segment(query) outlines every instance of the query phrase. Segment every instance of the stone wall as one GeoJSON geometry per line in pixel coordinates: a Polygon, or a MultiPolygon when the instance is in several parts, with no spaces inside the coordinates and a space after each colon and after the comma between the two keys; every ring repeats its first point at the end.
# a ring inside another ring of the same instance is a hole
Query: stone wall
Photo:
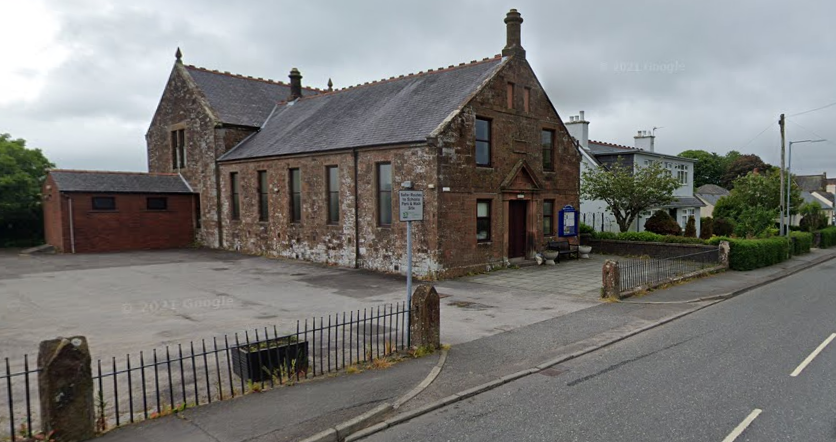
{"type": "Polygon", "coordinates": [[[621,256],[648,256],[652,258],[658,258],[662,259],[702,252],[719,249],[715,246],[695,244],[682,244],[630,241],[608,240],[590,239],[583,242],[592,247],[592,252],[596,253],[621,256]]]}

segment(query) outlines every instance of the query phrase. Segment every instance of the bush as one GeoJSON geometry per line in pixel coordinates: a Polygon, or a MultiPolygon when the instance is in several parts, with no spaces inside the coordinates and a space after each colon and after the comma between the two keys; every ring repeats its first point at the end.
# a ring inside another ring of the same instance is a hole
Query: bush
{"type": "Polygon", "coordinates": [[[731,270],[745,271],[773,265],[782,262],[787,259],[790,247],[789,243],[785,238],[753,239],[736,239],[725,237],[720,237],[714,236],[707,242],[712,245],[716,245],[723,241],[728,241],[730,244],[730,251],[729,262],[731,270]]]}
{"type": "Polygon", "coordinates": [[[646,231],[662,235],[677,235],[681,234],[681,229],[677,222],[664,210],[658,210],[646,221],[644,227],[646,231]]]}
{"type": "Polygon", "coordinates": [[[700,239],[707,240],[713,236],[713,217],[701,217],[700,239]]]}
{"type": "Polygon", "coordinates": [[[723,236],[727,237],[733,234],[736,226],[734,221],[730,219],[722,218],[716,218],[713,222],[713,234],[719,236],[723,236]]]}
{"type": "Polygon", "coordinates": [[[582,234],[594,234],[595,232],[594,228],[582,222],[581,221],[579,228],[579,232],[582,234]]]}
{"type": "Polygon", "coordinates": [[[818,231],[821,237],[819,247],[822,248],[827,248],[836,245],[836,226],[831,226],[818,231]]]}
{"type": "Polygon", "coordinates": [[[694,216],[689,216],[686,226],[684,230],[684,236],[687,237],[694,238],[697,236],[696,233],[696,229],[695,220],[694,216]]]}
{"type": "Polygon", "coordinates": [[[809,253],[813,243],[813,234],[804,232],[791,232],[790,236],[792,239],[792,255],[798,255],[806,253],[809,253]]]}
{"type": "Polygon", "coordinates": [[[604,231],[606,232],[596,232],[592,235],[595,239],[608,240],[612,240],[616,239],[618,235],[616,233],[612,232],[604,231]]]}
{"type": "Polygon", "coordinates": [[[661,242],[667,243],[690,244],[706,244],[706,241],[702,239],[694,237],[679,236],[669,235],[661,237],[661,242]]]}
{"type": "Polygon", "coordinates": [[[659,242],[660,242],[662,236],[652,232],[622,232],[617,235],[616,239],[620,240],[629,241],[659,242]]]}

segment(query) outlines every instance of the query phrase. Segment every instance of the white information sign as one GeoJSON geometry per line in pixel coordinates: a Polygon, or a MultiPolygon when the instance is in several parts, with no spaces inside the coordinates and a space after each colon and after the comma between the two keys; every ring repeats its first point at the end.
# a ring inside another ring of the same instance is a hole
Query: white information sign
{"type": "Polygon", "coordinates": [[[399,191],[399,211],[400,221],[423,221],[423,191],[399,191]]]}

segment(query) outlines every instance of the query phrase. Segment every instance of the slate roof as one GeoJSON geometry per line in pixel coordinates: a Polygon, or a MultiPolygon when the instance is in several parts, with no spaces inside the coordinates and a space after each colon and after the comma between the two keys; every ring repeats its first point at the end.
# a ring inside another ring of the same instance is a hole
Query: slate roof
{"type": "Polygon", "coordinates": [[[712,184],[706,184],[696,189],[694,193],[699,198],[707,203],[712,205],[716,205],[718,200],[724,196],[729,195],[730,191],[726,189],[716,185],[712,184]]]}
{"type": "Polygon", "coordinates": [[[815,191],[811,194],[822,196],[821,197],[829,201],[831,205],[835,203],[836,203],[836,196],[832,193],[821,191],[815,191]]]}
{"type": "Polygon", "coordinates": [[[695,159],[688,158],[665,154],[657,152],[652,152],[627,146],[612,143],[590,140],[588,143],[588,151],[596,156],[601,155],[626,155],[639,154],[673,159],[690,162],[696,162],[695,159]]]}
{"type": "Polygon", "coordinates": [[[456,112],[483,84],[496,73],[503,62],[500,56],[469,64],[395,78],[302,98],[294,102],[279,104],[259,132],[246,139],[235,148],[221,157],[220,161],[244,159],[333,150],[367,146],[399,144],[424,141],[449,117],[456,112]]]}
{"type": "Polygon", "coordinates": [[[826,184],[826,178],[824,174],[819,175],[809,175],[805,176],[799,175],[795,176],[795,180],[797,185],[803,190],[808,192],[812,192],[818,190],[825,190],[826,184]]]}
{"type": "Polygon", "coordinates": [[[823,209],[830,209],[830,207],[824,202],[812,195],[810,192],[802,190],[800,193],[801,198],[803,199],[804,203],[815,203],[819,205],[823,209]]]}
{"type": "Polygon", "coordinates": [[[185,180],[179,174],[159,174],[123,172],[88,171],[68,170],[52,170],[48,173],[53,179],[59,191],[64,192],[111,193],[152,193],[189,194],[194,192],[185,180]]]}
{"type": "MultiPolygon", "coordinates": [[[[262,125],[273,109],[275,104],[288,98],[290,86],[281,82],[248,77],[186,65],[185,67],[198,87],[202,91],[222,122],[230,124],[258,127],[262,125]]],[[[303,88],[303,96],[316,94],[318,90],[303,88]]]]}
{"type": "Polygon", "coordinates": [[[689,197],[675,197],[675,200],[669,204],[662,206],[665,208],[679,208],[702,207],[707,206],[701,201],[697,198],[693,197],[689,197]]]}

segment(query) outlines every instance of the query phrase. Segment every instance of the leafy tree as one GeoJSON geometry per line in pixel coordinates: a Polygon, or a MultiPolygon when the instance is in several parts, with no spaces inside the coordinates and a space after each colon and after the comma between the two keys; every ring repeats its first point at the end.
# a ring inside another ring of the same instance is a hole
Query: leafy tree
{"type": "Polygon", "coordinates": [[[758,155],[751,154],[740,155],[729,161],[724,175],[722,179],[722,186],[730,190],[735,184],[735,180],[746,175],[751,172],[758,170],[762,173],[768,172],[772,167],[763,161],[758,155]]]}
{"type": "MultiPolygon", "coordinates": [[[[780,178],[778,170],[773,170],[766,173],[750,173],[735,180],[733,188],[728,196],[720,198],[714,209],[715,223],[714,227],[715,233],[720,234],[717,225],[718,218],[733,219],[736,225],[735,232],[738,236],[756,236],[766,229],[774,225],[779,214],[780,200],[780,178]]],[[[791,201],[792,207],[798,207],[802,201],[798,187],[794,183],[791,192],[791,201]]]]}
{"type": "Polygon", "coordinates": [[[697,236],[696,233],[696,227],[695,220],[694,216],[689,216],[686,226],[684,230],[684,236],[693,238],[697,236]]]}
{"type": "MultiPolygon", "coordinates": [[[[720,236],[731,236],[734,232],[736,226],[734,221],[730,219],[715,217],[713,223],[713,231],[715,235],[720,236]]],[[[716,212],[716,206],[715,209],[716,212]]]]}
{"type": "Polygon", "coordinates": [[[666,210],[658,210],[645,222],[644,226],[645,230],[654,233],[662,235],[678,235],[681,233],[681,229],[678,223],[670,216],[666,210]]]}
{"type": "Polygon", "coordinates": [[[696,159],[697,161],[694,165],[694,189],[703,185],[708,184],[722,185],[722,181],[726,171],[728,162],[725,156],[721,156],[714,152],[708,152],[704,150],[687,150],[680,153],[679,156],[687,158],[696,159]]]}
{"type": "Polygon", "coordinates": [[[0,134],[0,247],[18,244],[30,244],[41,240],[43,233],[43,221],[41,205],[41,186],[45,178],[47,169],[55,166],[44,157],[40,150],[26,148],[24,139],[11,139],[10,134],[0,134]]]}
{"type": "Polygon", "coordinates": [[[581,193],[584,198],[594,200],[603,200],[609,207],[617,221],[621,232],[625,232],[640,213],[650,208],[667,204],[674,200],[673,191],[680,186],[678,179],[670,174],[659,161],[646,167],[634,168],[620,160],[608,169],[604,168],[587,169],[582,175],[581,193]]]}

